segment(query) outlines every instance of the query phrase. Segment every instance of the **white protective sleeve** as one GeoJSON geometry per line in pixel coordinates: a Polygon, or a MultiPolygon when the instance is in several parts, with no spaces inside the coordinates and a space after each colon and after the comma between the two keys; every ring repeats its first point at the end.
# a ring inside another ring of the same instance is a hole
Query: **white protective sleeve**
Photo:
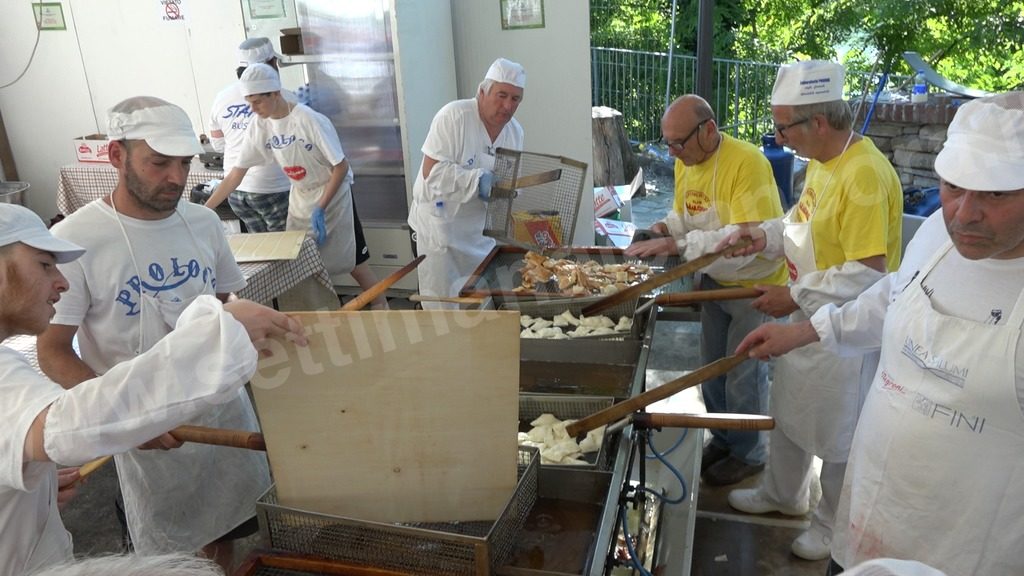
{"type": "Polygon", "coordinates": [[[480,169],[466,169],[452,162],[443,160],[435,164],[427,178],[424,182],[431,200],[454,200],[461,204],[477,199],[478,194],[479,179],[484,171],[480,169]]]}
{"type": "Polygon", "coordinates": [[[823,347],[844,357],[854,357],[880,350],[885,317],[892,296],[891,292],[897,273],[888,273],[863,292],[856,299],[839,306],[833,303],[822,306],[810,317],[810,321],[818,336],[823,347]]]}
{"type": "Polygon", "coordinates": [[[766,233],[766,248],[760,253],[763,257],[770,260],[783,258],[785,256],[784,249],[784,225],[781,218],[763,221],[759,226],[766,233]]]}
{"type": "Polygon", "coordinates": [[[204,295],[197,298],[180,316],[174,330],[146,352],[129,361],[118,364],[103,375],[77,385],[51,404],[44,424],[44,448],[51,461],[67,465],[77,465],[98,457],[123,452],[148,441],[186,422],[212,405],[234,398],[255,370],[258,356],[243,325],[227,312],[214,296],[204,295]]]}
{"type": "Polygon", "coordinates": [[[809,318],[821,307],[829,303],[840,305],[856,298],[867,288],[886,275],[857,261],[847,261],[841,265],[803,275],[790,287],[791,296],[793,300],[809,318]]]}
{"type": "MultiPolygon", "coordinates": [[[[715,247],[727,236],[740,229],[738,225],[730,224],[716,230],[692,230],[685,235],[685,248],[680,252],[687,262],[714,251],[715,247]]],[[[711,264],[703,268],[703,272],[713,277],[728,274],[733,274],[757,258],[758,254],[731,258],[721,257],[711,264]]]]}
{"type": "Polygon", "coordinates": [[[216,152],[223,153],[225,149],[225,138],[210,137],[209,139],[212,147],[216,152]]]}

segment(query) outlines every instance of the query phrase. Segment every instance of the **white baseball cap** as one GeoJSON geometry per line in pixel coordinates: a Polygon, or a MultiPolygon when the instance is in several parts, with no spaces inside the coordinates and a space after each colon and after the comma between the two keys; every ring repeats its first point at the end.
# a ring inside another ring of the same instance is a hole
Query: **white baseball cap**
{"type": "Polygon", "coordinates": [[[937,174],[944,180],[963,188],[980,191],[1014,191],[1024,189],[1024,92],[1014,91],[974,100],[961,105],[947,131],[947,138],[943,148],[936,157],[934,167],[937,174]]]}
{"type": "Polygon", "coordinates": [[[273,45],[269,39],[265,37],[253,37],[242,42],[238,47],[238,60],[240,66],[248,66],[259,63],[264,63],[279,56],[275,51],[273,45]]]}
{"type": "Polygon", "coordinates": [[[276,92],[282,89],[280,78],[278,72],[272,67],[263,63],[250,66],[245,70],[240,78],[240,84],[243,96],[276,92]]]}
{"type": "Polygon", "coordinates": [[[771,98],[771,105],[803,105],[842,100],[845,77],[845,71],[843,66],[835,62],[819,60],[808,60],[782,65],[778,71],[771,98]]]}
{"type": "Polygon", "coordinates": [[[0,203],[0,247],[19,242],[40,250],[52,253],[58,263],[64,263],[72,261],[84,254],[85,249],[75,244],[58,238],[52,235],[43,222],[34,212],[20,205],[0,203]]]}
{"type": "Polygon", "coordinates": [[[191,121],[185,111],[179,107],[161,99],[149,96],[137,96],[118,103],[108,111],[108,137],[112,140],[144,140],[154,151],[167,156],[182,157],[200,154],[203,150],[193,129],[191,121]]]}
{"type": "Polygon", "coordinates": [[[497,82],[510,84],[520,88],[525,88],[526,76],[524,68],[519,64],[503,58],[499,58],[490,65],[484,79],[489,79],[497,82]]]}

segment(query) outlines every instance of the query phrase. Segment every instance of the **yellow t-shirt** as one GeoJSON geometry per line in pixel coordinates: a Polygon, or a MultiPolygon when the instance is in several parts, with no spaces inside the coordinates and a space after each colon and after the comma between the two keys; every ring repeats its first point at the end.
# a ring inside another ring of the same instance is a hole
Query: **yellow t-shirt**
{"type": "Polygon", "coordinates": [[[893,271],[898,268],[901,257],[901,237],[903,202],[902,187],[894,168],[869,139],[865,138],[850,145],[843,156],[834,158],[823,164],[812,159],[808,166],[806,183],[793,216],[795,222],[806,222],[810,216],[816,265],[820,271],[850,261],[885,254],[887,270],[893,271]]]}
{"type": "MultiPolygon", "coordinates": [[[[675,195],[673,208],[685,220],[685,215],[698,216],[706,212],[713,201],[720,223],[712,229],[731,224],[763,221],[781,217],[783,213],[779,191],[773,177],[771,166],[766,157],[753,145],[736,139],[726,134],[721,134],[722,139],[718,152],[701,163],[693,166],[687,166],[677,158],[675,165],[675,195]]],[[[722,282],[723,284],[749,287],[758,284],[786,285],[788,278],[784,262],[780,260],[774,272],[764,277],[732,282],[722,282]]]]}

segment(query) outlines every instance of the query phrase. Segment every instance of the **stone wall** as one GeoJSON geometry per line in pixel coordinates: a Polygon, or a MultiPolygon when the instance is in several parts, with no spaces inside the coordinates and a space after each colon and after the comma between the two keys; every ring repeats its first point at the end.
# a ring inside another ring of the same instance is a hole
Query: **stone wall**
{"type": "MultiPolygon", "coordinates": [[[[933,168],[935,156],[942,147],[946,137],[946,130],[957,109],[957,101],[945,95],[930,95],[928,102],[915,104],[907,102],[877,104],[866,134],[893,164],[904,187],[930,187],[938,185],[938,179],[933,168]]],[[[863,125],[863,111],[853,125],[858,129],[863,125]]]]}

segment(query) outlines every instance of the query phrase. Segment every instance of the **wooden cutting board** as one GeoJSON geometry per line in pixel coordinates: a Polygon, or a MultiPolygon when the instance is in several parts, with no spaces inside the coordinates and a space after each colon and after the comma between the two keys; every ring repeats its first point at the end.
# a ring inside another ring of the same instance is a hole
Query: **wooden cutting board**
{"type": "Polygon", "coordinates": [[[298,231],[275,232],[234,234],[228,236],[229,247],[238,263],[261,261],[278,260],[293,260],[298,257],[306,232],[298,231]]]}
{"type": "Polygon", "coordinates": [[[516,488],[517,476],[517,448],[519,365],[519,317],[518,312],[441,310],[433,311],[374,311],[295,314],[311,333],[308,349],[275,340],[288,355],[262,360],[252,385],[280,504],[298,509],[382,522],[440,522],[496,519],[516,488]]]}

